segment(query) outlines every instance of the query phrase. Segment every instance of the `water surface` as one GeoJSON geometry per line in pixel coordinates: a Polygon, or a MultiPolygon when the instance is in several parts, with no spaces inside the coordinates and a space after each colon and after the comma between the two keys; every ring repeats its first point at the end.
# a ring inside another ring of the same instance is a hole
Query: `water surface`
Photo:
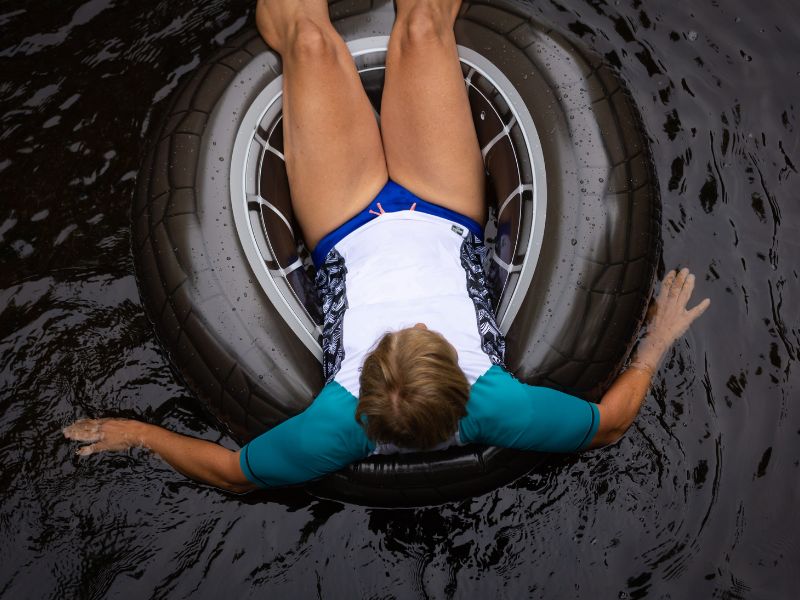
{"type": "Polygon", "coordinates": [[[129,210],[145,142],[174,88],[229,38],[253,20],[250,2],[69,0],[55,4],[7,0],[0,8],[0,374],[0,539],[0,596],[28,598],[256,597],[387,598],[795,598],[800,560],[800,411],[798,396],[800,211],[798,196],[800,69],[800,8],[786,2],[618,2],[561,0],[526,4],[529,13],[605,56],[617,68],[639,104],[654,155],[663,202],[664,266],[687,265],[698,273],[697,297],[710,296],[714,305],[669,356],[633,428],[617,447],[560,459],[496,492],[439,507],[397,511],[374,510],[314,499],[298,491],[237,497],[189,482],[143,451],[78,460],[59,429],[76,418],[111,414],[141,417],[188,434],[236,446],[203,417],[161,351],[138,296],[130,251],[129,210]]]}

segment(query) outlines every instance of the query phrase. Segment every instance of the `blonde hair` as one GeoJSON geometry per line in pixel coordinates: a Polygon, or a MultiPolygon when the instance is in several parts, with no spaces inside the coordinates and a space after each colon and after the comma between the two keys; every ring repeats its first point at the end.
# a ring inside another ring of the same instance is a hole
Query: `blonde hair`
{"type": "Polygon", "coordinates": [[[372,353],[368,355],[363,365],[360,380],[360,395],[355,419],[365,427],[368,437],[374,441],[394,444],[400,447],[427,450],[449,439],[457,429],[459,419],[466,415],[466,405],[469,394],[469,384],[458,364],[456,350],[442,335],[425,329],[409,328],[383,336],[372,353]]]}

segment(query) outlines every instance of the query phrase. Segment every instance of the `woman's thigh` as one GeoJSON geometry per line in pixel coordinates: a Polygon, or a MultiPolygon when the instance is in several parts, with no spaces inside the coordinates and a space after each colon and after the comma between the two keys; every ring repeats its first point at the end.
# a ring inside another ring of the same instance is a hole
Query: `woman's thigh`
{"type": "Polygon", "coordinates": [[[300,22],[290,43],[282,54],[284,68],[283,107],[284,151],[294,213],[300,225],[307,245],[313,249],[322,237],[352,217],[368,204],[386,183],[388,176],[379,127],[372,106],[367,97],[350,54],[343,40],[329,23],[300,22]]]}
{"type": "Polygon", "coordinates": [[[397,2],[398,14],[389,44],[385,85],[382,99],[381,122],[384,149],[390,177],[420,197],[470,217],[482,225],[485,221],[484,166],[473,122],[452,28],[460,2],[451,0],[438,2],[407,0],[397,2]]]}

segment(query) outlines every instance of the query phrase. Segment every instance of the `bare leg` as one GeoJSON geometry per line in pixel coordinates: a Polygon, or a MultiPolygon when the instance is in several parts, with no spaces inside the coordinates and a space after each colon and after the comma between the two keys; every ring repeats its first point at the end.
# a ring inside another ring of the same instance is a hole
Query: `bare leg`
{"type": "Polygon", "coordinates": [[[387,60],[386,78],[381,107],[381,124],[384,148],[390,177],[420,197],[475,219],[482,225],[485,219],[484,168],[457,53],[453,27],[461,0],[398,0],[396,21],[390,38],[387,60]]]}
{"type": "Polygon", "coordinates": [[[322,237],[364,208],[386,183],[388,176],[379,127],[347,46],[329,21],[327,0],[258,0],[256,18],[259,30],[268,44],[282,55],[284,73],[283,88],[284,152],[294,212],[302,229],[307,245],[313,249],[322,237]]]}

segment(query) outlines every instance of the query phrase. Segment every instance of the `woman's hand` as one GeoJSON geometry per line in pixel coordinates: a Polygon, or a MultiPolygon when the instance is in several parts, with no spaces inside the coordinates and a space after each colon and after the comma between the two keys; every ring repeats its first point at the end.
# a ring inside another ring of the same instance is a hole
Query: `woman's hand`
{"type": "Polygon", "coordinates": [[[639,410],[662,357],[671,346],[710,305],[710,299],[705,299],[688,311],[686,307],[694,287],[695,277],[685,268],[678,272],[670,271],[663,280],[654,308],[648,320],[648,332],[640,342],[629,369],[620,375],[604,395],[598,407],[600,412],[600,424],[590,447],[598,447],[617,442],[629,428],[639,410]]]}
{"type": "Polygon", "coordinates": [[[144,431],[145,424],[138,421],[127,419],[110,419],[85,419],[77,421],[62,430],[65,437],[71,440],[90,444],[78,448],[75,453],[80,456],[87,456],[96,452],[109,451],[120,451],[135,447],[144,446],[144,431]]]}
{"type": "Polygon", "coordinates": [[[130,419],[105,418],[80,420],[62,430],[67,439],[90,444],[77,449],[76,454],[83,456],[105,451],[120,451],[135,447],[143,447],[156,453],[178,471],[189,477],[239,494],[256,488],[245,476],[239,464],[239,454],[214,443],[175,433],[161,427],[130,419]]]}
{"type": "Polygon", "coordinates": [[[710,299],[706,298],[693,308],[687,310],[687,306],[694,288],[695,276],[685,267],[680,272],[670,271],[661,283],[661,288],[656,300],[654,310],[649,317],[647,334],[640,342],[636,355],[631,363],[631,367],[644,369],[654,374],[662,357],[676,340],[685,333],[693,321],[703,314],[710,304],[710,299]]]}

